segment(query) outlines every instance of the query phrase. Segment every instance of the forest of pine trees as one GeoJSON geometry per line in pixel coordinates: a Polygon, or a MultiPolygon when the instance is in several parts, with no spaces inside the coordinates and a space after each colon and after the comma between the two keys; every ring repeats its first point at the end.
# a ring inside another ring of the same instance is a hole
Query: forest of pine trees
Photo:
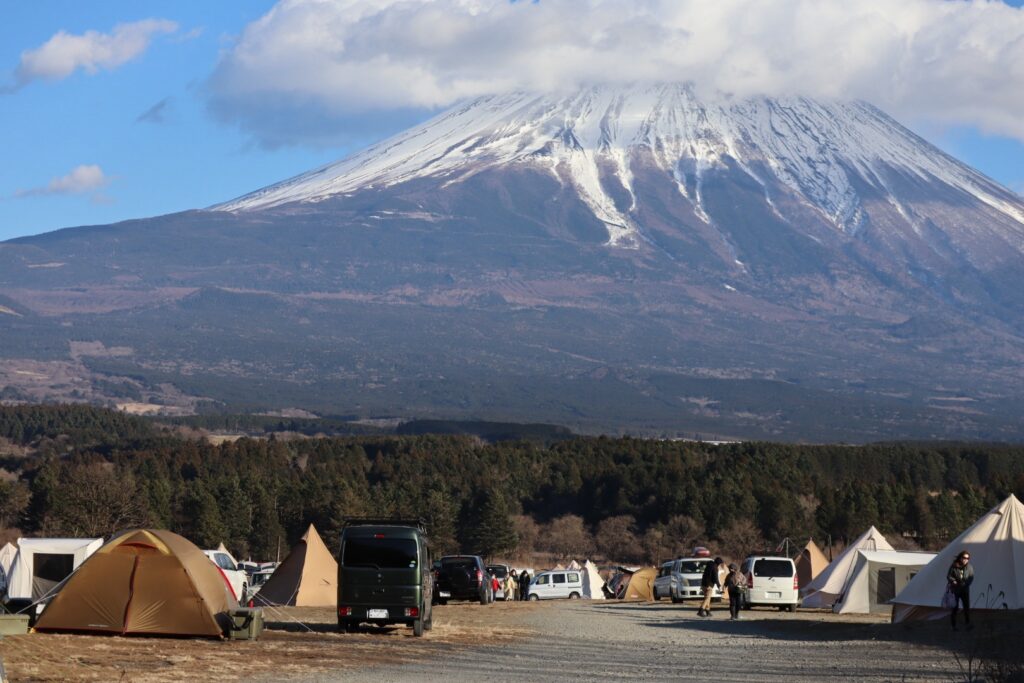
{"type": "Polygon", "coordinates": [[[519,440],[489,444],[473,437],[377,435],[279,440],[273,436],[214,445],[153,421],[82,406],[0,407],[0,534],[106,536],[135,525],[168,528],[207,548],[224,541],[239,557],[271,559],[294,543],[312,522],[332,546],[346,517],[359,515],[419,517],[425,520],[436,552],[461,550],[493,557],[538,551],[566,557],[593,554],[620,561],[654,561],[680,553],[699,542],[735,556],[753,549],[773,548],[784,539],[849,539],[873,524],[889,536],[926,549],[940,547],[1009,493],[1024,494],[1024,447],[1003,445],[883,444],[855,447],[749,443],[718,445],[625,438],[579,437],[544,446],[519,440]]]}

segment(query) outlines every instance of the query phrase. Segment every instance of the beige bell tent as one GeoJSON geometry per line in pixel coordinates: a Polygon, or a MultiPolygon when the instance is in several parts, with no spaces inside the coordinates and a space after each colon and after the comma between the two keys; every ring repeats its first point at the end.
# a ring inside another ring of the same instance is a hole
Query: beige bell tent
{"type": "Polygon", "coordinates": [[[603,588],[605,584],[604,580],[601,576],[596,565],[588,559],[581,570],[583,581],[583,594],[584,598],[596,600],[601,600],[605,599],[603,588]]]}
{"type": "Polygon", "coordinates": [[[328,606],[333,607],[337,605],[337,584],[338,564],[313,526],[311,524],[306,533],[255,596],[256,603],[263,605],[314,606],[328,606]]]}
{"type": "Polygon", "coordinates": [[[638,600],[653,601],[653,587],[654,581],[657,575],[657,569],[652,567],[646,567],[633,572],[629,579],[623,598],[625,600],[638,600]]]}
{"type": "Polygon", "coordinates": [[[11,599],[28,599],[36,601],[45,599],[89,557],[103,545],[102,538],[18,538],[18,552],[13,562],[8,576],[7,597],[11,599]]]}
{"type": "Polygon", "coordinates": [[[566,568],[568,570],[577,570],[577,571],[582,569],[582,567],[576,560],[572,560],[566,568]]]}
{"type": "Polygon", "coordinates": [[[12,544],[8,542],[0,550],[0,572],[2,572],[4,577],[8,577],[10,574],[12,565],[17,554],[17,548],[12,544]]]}
{"type": "Polygon", "coordinates": [[[918,573],[936,557],[935,553],[857,550],[846,582],[833,607],[834,613],[889,613],[892,609],[891,601],[911,580],[918,573]]]}
{"type": "Polygon", "coordinates": [[[928,566],[921,570],[897,596],[893,601],[892,621],[896,622],[942,618],[949,615],[949,610],[940,608],[947,582],[946,576],[957,555],[965,550],[970,553],[975,575],[970,590],[971,611],[1004,609],[1013,610],[1024,609],[1024,505],[1011,494],[1007,499],[984,515],[940,552],[928,566]]]}
{"type": "Polygon", "coordinates": [[[813,539],[809,539],[807,544],[796,559],[795,563],[800,587],[808,586],[829,564],[829,560],[813,541],[813,539]]]}
{"type": "Polygon", "coordinates": [[[801,586],[802,607],[831,608],[841,594],[855,562],[857,550],[894,550],[877,528],[873,526],[849,545],[833,562],[805,587],[801,586]]]}
{"type": "Polygon", "coordinates": [[[112,539],[88,559],[68,580],[40,616],[35,627],[37,631],[101,632],[126,635],[130,634],[219,637],[230,624],[227,614],[238,606],[222,573],[196,546],[179,535],[163,530],[133,530],[112,539]]]}

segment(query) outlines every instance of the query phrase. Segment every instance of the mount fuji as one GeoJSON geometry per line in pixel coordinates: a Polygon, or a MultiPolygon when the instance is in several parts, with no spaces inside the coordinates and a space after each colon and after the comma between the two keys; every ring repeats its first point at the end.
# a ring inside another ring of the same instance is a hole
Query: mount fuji
{"type": "Polygon", "coordinates": [[[341,161],[207,209],[113,225],[70,229],[0,244],[0,335],[0,398],[59,398],[76,380],[84,398],[146,405],[261,410],[289,408],[364,416],[396,415],[558,422],[590,431],[799,439],[960,438],[1021,439],[1018,417],[1024,400],[1024,200],[921,139],[869,103],[787,98],[701,98],[686,84],[591,88],[563,95],[520,93],[478,98],[341,161]],[[44,375],[62,367],[62,380],[28,382],[14,368],[44,375]]]}

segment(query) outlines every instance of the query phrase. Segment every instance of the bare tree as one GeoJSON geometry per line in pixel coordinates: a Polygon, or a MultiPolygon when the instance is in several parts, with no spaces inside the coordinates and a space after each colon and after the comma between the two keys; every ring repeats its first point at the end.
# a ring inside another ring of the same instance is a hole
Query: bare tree
{"type": "Polygon", "coordinates": [[[586,527],[582,518],[576,515],[565,515],[551,521],[546,527],[544,547],[549,551],[562,558],[584,558],[590,555],[595,549],[593,537],[586,527]]]}
{"type": "Polygon", "coordinates": [[[606,518],[598,524],[595,540],[598,550],[609,560],[625,562],[636,562],[641,560],[644,553],[637,535],[635,518],[628,515],[623,515],[606,518]]]}
{"type": "Polygon", "coordinates": [[[146,520],[146,509],[133,476],[129,473],[116,471],[111,463],[96,463],[69,468],[59,479],[60,485],[53,493],[53,506],[43,523],[44,533],[67,535],[78,537],[108,537],[119,531],[143,525],[146,520]]]}

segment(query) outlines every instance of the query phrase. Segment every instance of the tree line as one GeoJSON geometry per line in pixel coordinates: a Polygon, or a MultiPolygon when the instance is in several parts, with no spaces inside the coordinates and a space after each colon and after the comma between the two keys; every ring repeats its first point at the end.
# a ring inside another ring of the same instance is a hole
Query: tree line
{"type": "Polygon", "coordinates": [[[476,437],[453,435],[377,435],[279,440],[273,435],[214,445],[201,438],[184,438],[177,427],[84,406],[0,406],[0,529],[18,529],[25,535],[107,536],[131,526],[167,527],[205,548],[223,542],[241,557],[272,559],[284,553],[313,522],[330,545],[335,545],[346,516],[415,516],[425,520],[435,552],[464,551],[492,556],[544,552],[563,557],[593,555],[624,562],[652,562],[684,553],[697,543],[734,557],[771,548],[787,537],[800,546],[809,537],[844,541],[873,526],[913,547],[940,548],[1009,493],[1024,494],[1024,447],[1007,445],[890,443],[856,447],[745,443],[716,445],[630,438],[578,437],[546,445],[522,440],[487,443],[476,437]]]}

